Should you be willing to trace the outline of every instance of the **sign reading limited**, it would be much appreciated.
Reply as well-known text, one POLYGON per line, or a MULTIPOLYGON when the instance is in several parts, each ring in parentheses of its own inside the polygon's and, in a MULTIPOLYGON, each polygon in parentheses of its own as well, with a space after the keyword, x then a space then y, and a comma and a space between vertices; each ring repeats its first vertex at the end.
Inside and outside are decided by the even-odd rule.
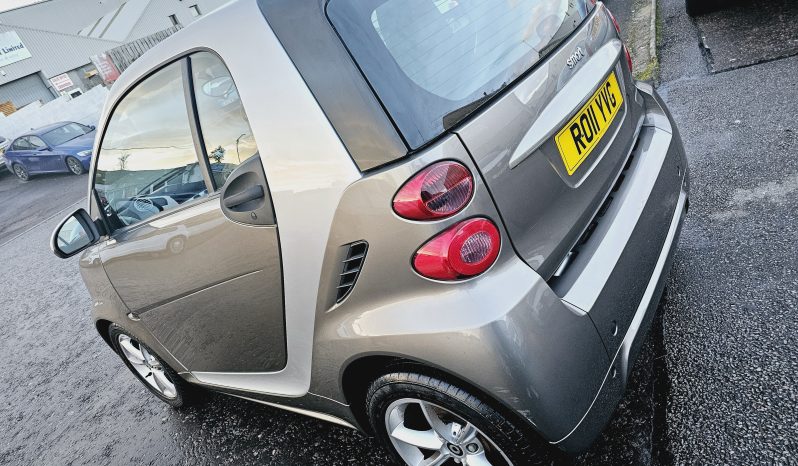
POLYGON ((33 57, 15 31, 7 31, 9 32, 0 33, 0 67, 33 57))

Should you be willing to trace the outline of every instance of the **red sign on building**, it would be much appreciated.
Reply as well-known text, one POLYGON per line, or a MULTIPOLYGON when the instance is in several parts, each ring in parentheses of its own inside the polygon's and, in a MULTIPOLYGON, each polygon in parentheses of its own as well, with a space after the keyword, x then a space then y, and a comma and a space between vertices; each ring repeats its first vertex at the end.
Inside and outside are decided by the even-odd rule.
POLYGON ((111 59, 109 55, 105 53, 99 54, 91 57, 92 62, 98 71, 105 84, 110 84, 117 80, 121 73, 111 59))

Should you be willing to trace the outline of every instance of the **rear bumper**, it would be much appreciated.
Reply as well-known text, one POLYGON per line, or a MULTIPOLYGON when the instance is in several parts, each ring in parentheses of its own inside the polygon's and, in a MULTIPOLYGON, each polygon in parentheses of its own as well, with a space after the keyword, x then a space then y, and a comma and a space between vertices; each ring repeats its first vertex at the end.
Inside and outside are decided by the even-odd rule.
POLYGON ((576 452, 586 449, 600 433, 611 417, 623 395, 632 366, 647 335, 660 301, 689 202, 689 178, 683 146, 675 125, 665 106, 650 86, 638 83, 639 97, 645 100, 647 111, 633 163, 623 187, 616 196, 621 203, 616 208, 616 217, 597 229, 598 239, 578 273, 591 275, 570 280, 578 286, 591 288, 583 283, 585 278, 599 285, 595 294, 585 289, 564 292, 564 301, 591 304, 578 307, 591 317, 607 348, 611 363, 589 409, 568 435, 551 443, 566 451, 576 452), (617 242, 628 230, 628 237, 619 251, 617 242))

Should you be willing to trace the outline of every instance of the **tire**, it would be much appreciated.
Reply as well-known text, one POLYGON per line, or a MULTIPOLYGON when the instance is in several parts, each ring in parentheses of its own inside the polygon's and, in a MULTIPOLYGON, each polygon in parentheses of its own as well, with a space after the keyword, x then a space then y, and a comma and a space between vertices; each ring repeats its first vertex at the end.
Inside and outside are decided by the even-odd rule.
POLYGON ((542 464, 551 460, 551 448, 520 420, 509 418, 482 400, 464 390, 436 378, 411 372, 398 372, 382 376, 373 382, 368 390, 366 398, 366 411, 370 420, 371 426, 385 448, 392 453, 399 464, 418 464, 436 457, 440 461, 449 464, 470 452, 484 456, 482 464, 486 458, 491 464, 531 465, 542 464), (425 439, 441 445, 440 450, 417 448, 414 444, 397 440, 397 436, 402 438, 406 422, 414 435, 418 431, 423 431, 425 439), (446 438, 437 432, 460 432, 452 435, 467 435, 468 430, 473 433, 473 440, 458 441, 446 438), (430 435, 437 436, 437 440, 430 440, 430 435), (440 429, 431 428, 436 423, 440 429), (388 434, 390 428, 395 435, 388 434))
POLYGON ((139 341, 131 334, 116 324, 112 324, 109 328, 109 337, 114 349, 128 368, 150 392, 162 401, 175 408, 182 408, 198 402, 202 399, 199 387, 195 387, 184 380, 155 353, 148 347, 139 341), (148 368, 143 368, 141 364, 134 365, 126 354, 130 347, 122 341, 129 343, 140 352, 143 348, 144 354, 152 357, 149 361, 144 363, 148 368), (158 368, 162 370, 164 376, 173 386, 173 391, 160 389, 163 379, 153 375, 158 368), (150 368, 151 375, 147 376, 142 374, 142 367, 145 371, 150 368))
POLYGON ((25 167, 19 164, 12 164, 12 170, 14 173, 21 181, 25 182, 29 181, 30 177, 29 173, 25 167))
POLYGON ((86 171, 80 161, 73 157, 67 157, 65 160, 68 168, 70 172, 76 175, 81 175, 86 171))

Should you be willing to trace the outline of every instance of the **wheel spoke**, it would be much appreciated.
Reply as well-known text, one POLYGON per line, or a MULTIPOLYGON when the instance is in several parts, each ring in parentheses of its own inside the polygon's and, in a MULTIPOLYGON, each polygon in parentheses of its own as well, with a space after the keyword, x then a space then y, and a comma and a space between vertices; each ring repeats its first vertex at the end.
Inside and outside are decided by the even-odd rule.
POLYGON ((134 346, 131 339, 127 338, 119 340, 120 347, 122 351, 125 356, 132 364, 137 365, 145 365, 145 357, 142 353, 142 351, 134 346))
POLYGON ((390 434, 392 437, 405 443, 421 448, 429 450, 438 450, 443 446, 443 442, 437 433, 433 430, 421 431, 407 428, 403 424, 399 424, 390 434))
POLYGON ((469 423, 466 423, 466 426, 462 428, 457 436, 456 443, 466 443, 471 441, 476 438, 478 431, 475 426, 469 423))
POLYGON ((152 374, 158 388, 165 396, 170 397, 174 397, 176 393, 175 392, 174 386, 163 371, 158 369, 153 369, 152 374))
POLYGON ((443 452, 436 452, 435 454, 421 462, 419 466, 438 466, 446 462, 446 461, 452 456, 448 454, 443 452))
POLYGON ((151 367, 155 365, 154 363, 154 359, 151 355, 143 345, 140 345, 140 348, 143 359, 146 364, 151 367))
POLYGON ((447 424, 440 418, 433 405, 423 402, 418 402, 427 421, 435 432, 442 438, 448 442, 457 443, 454 437, 453 432, 454 423, 450 424, 447 424))
POLYGON ((467 455, 463 464, 469 466, 492 466, 491 462, 488 460, 484 451, 483 451, 475 455, 467 455))

